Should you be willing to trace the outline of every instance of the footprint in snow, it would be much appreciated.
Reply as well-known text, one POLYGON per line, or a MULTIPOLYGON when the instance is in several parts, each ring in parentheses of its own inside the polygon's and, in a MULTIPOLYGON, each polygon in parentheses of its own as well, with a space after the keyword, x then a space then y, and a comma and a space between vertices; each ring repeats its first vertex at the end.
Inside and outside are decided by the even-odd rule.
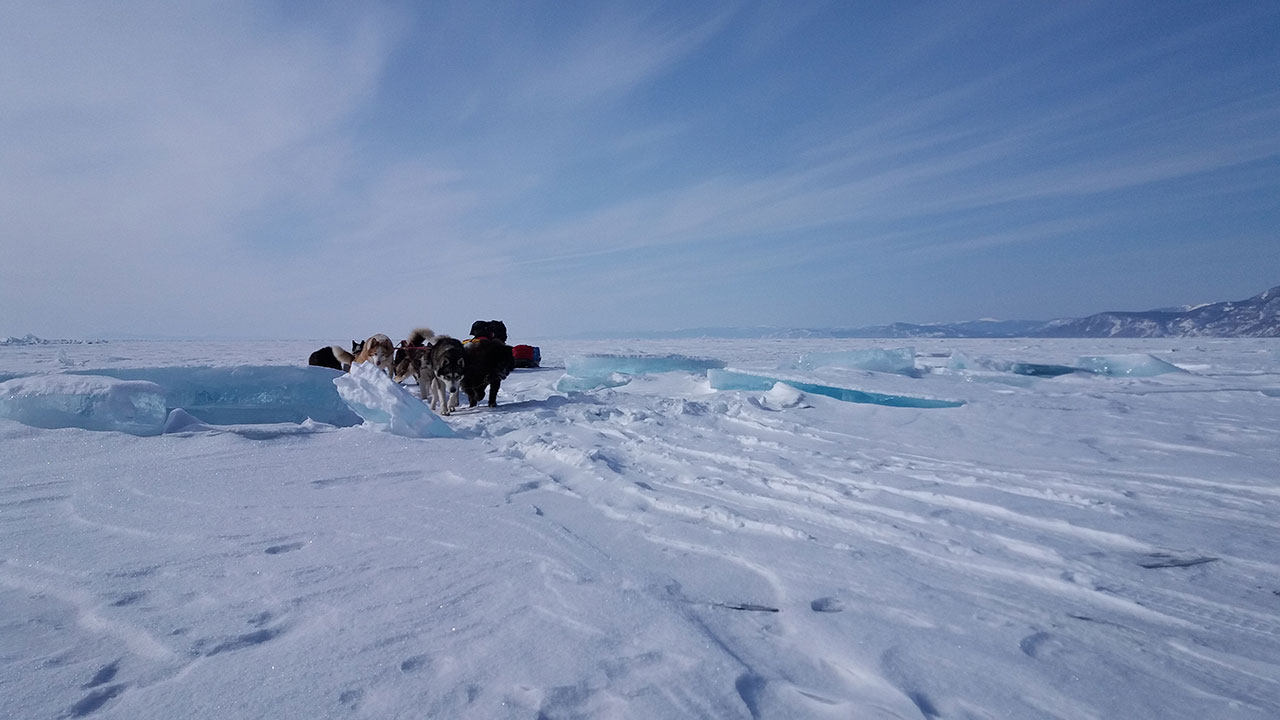
POLYGON ((95 689, 73 706, 69 712, 69 717, 85 717, 99 710, 111 700, 121 694, 127 687, 123 684, 115 684, 95 689))
POLYGON ((99 669, 91 680, 83 687, 87 689, 99 687, 108 683, 118 674, 120 660, 118 660, 99 669))
POLYGON ((146 596, 146 592, 138 591, 125 593, 117 597, 109 604, 113 607, 124 607, 135 603, 141 600, 146 596))
POLYGON ((351 710, 357 710, 363 698, 364 692, 360 689, 344 690, 339 696, 339 702, 351 710))
POLYGON ((425 655, 417 655, 406 659, 400 664, 400 668, 403 673, 415 672, 422 669, 428 663, 428 657, 425 655))
POLYGON ((810 605, 812 610, 816 612, 829 613, 835 613, 842 612, 845 608, 844 602, 837 598, 833 597, 822 597, 811 601, 810 605))
POLYGON ((1037 632, 1023 638, 1019 643, 1019 647, 1028 657, 1039 659, 1050 657, 1061 651, 1063 646, 1054 636, 1046 632, 1037 632))

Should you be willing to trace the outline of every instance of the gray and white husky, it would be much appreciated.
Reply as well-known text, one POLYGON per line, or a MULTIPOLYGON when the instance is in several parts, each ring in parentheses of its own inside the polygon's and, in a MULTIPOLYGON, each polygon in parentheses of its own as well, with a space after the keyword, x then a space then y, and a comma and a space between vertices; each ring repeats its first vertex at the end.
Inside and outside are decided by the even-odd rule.
POLYGON ((428 402, 431 409, 447 416, 458 406, 461 386, 465 371, 466 357, 461 340, 445 335, 436 336, 429 328, 416 328, 410 334, 396 368, 395 378, 399 380, 411 375, 416 377, 419 387, 420 398, 428 402))

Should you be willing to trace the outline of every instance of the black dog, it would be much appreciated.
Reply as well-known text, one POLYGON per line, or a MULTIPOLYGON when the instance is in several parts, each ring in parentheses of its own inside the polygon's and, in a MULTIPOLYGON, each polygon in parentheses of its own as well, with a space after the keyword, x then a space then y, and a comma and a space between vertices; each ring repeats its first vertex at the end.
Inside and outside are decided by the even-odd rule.
POLYGON ((426 355, 421 361, 418 381, 421 388, 423 381, 429 379, 432 389, 431 406, 434 410, 438 402, 440 414, 449 415, 458 405, 459 390, 465 380, 466 355, 462 341, 448 336, 437 336, 427 350, 426 355))
POLYGON ((326 346, 311 353, 308 360, 308 365, 329 368, 337 370, 343 370, 342 365, 335 354, 333 346, 326 346))
POLYGON ((488 390, 488 407, 497 407, 497 395, 501 382, 514 370, 514 360, 511 347, 496 340, 482 338, 470 341, 465 346, 466 355, 465 372, 463 379, 463 389, 467 394, 470 407, 475 407, 480 399, 485 396, 486 386, 488 390))
POLYGON ((505 344, 508 338, 507 329, 503 321, 499 320, 490 320, 488 321, 478 320, 473 323, 470 332, 473 338, 488 338, 505 344))
POLYGON ((355 355, 363 349, 364 341, 352 341, 352 352, 348 353, 338 346, 327 346, 311 353, 308 360, 308 365, 323 367, 344 371, 348 371, 355 355))

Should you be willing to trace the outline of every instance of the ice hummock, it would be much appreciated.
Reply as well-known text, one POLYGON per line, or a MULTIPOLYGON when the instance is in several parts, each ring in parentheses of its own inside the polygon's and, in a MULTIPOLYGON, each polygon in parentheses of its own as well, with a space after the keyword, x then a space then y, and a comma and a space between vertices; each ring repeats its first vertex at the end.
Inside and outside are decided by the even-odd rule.
POLYGON ((1181 373, 1186 372, 1179 367, 1148 354, 1133 354, 1088 356, 1079 358, 1077 365, 1083 369, 1097 374, 1115 377, 1151 377, 1168 373, 1181 373))
POLYGON ((421 400, 370 363, 353 365, 351 372, 334 377, 332 381, 343 401, 364 420, 365 425, 401 436, 415 438, 454 437, 452 429, 421 400))
POLYGON ((1023 376, 1049 378, 1056 377, 1084 370, 1084 368, 1062 365, 1003 360, 986 357, 970 358, 962 353, 953 351, 947 364, 947 368, 954 371, 977 369, 989 371, 1010 373, 1023 376))
POLYGON ((956 371, 971 370, 980 370, 1009 373, 1033 377, 1054 377, 1075 372, 1084 372, 1113 377, 1150 377, 1168 373, 1187 372, 1179 367, 1148 354, 1130 354, 1087 356, 1079 358, 1074 366, 1013 361, 981 357, 971 358, 959 352, 953 352, 947 365, 948 369, 956 371))
POLYGON ((918 377, 920 373, 915 364, 915 351, 913 347, 904 347, 891 349, 877 348, 805 353, 801 355, 796 365, 796 369, 811 370, 824 367, 856 369, 905 375, 911 377, 918 377))
POLYGON ((711 388, 717 390, 771 391, 779 383, 784 383, 803 393, 821 395, 848 402, 879 405, 891 407, 926 408, 951 408, 963 406, 964 402, 870 392, 751 372, 726 369, 712 369, 707 372, 711 388))
POLYGON ((671 372, 688 372, 702 374, 712 369, 725 367, 725 362, 709 358, 700 358, 674 354, 661 356, 651 355, 588 354, 571 356, 566 362, 566 372, 557 383, 556 389, 561 392, 582 391, 599 388, 616 387, 626 384, 635 375, 671 372))
POLYGON ((332 382, 339 371, 317 367, 262 366, 238 366, 234 367, 161 367, 75 371, 127 380, 147 380, 159 386, 168 409, 180 408, 204 423, 215 425, 298 423, 310 420, 340 427, 357 425, 362 420, 340 398, 332 382))
POLYGON ((98 375, 50 374, 17 378, 0 383, 0 416, 39 428, 79 428, 98 431, 118 431, 141 436, 157 435, 163 432, 168 413, 162 388, 158 384, 142 380, 126 380, 98 375))
POLYGON ((766 407, 774 409, 783 409, 799 407, 812 407, 805 404, 804 394, 792 386, 782 382, 777 382, 761 398, 762 404, 766 407))

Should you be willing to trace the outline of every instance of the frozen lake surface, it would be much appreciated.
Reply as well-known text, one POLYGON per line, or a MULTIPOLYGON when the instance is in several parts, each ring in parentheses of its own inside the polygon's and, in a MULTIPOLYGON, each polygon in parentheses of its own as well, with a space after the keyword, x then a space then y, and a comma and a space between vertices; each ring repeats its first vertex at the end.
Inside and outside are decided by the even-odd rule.
POLYGON ((156 342, 0 347, 0 489, 0 717, 185 718, 267 717, 692 718, 1274 718, 1280 715, 1280 340, 820 340, 514 341, 540 345, 543 368, 517 371, 503 384, 498 408, 465 409, 443 420, 454 437, 409 438, 386 431, 407 416, 423 428, 438 420, 377 389, 353 412, 324 370, 302 367, 311 351, 330 341, 156 342), (930 401, 925 407, 878 404, 822 389, 930 401), (98 429, 132 413, 126 432, 98 429), (357 424, 382 411, 388 424, 357 424))

